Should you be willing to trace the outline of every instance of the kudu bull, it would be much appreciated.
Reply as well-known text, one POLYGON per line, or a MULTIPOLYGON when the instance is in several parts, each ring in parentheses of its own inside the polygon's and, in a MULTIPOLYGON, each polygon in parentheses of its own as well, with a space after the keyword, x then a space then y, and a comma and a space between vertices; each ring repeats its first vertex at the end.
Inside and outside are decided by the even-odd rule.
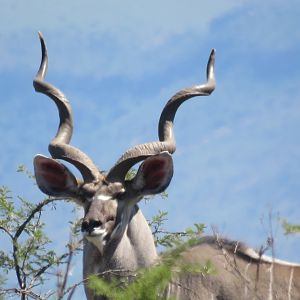
MULTIPOLYGON (((40 34, 42 53, 41 65, 34 80, 35 91, 48 95, 55 103, 59 112, 60 124, 56 135, 48 145, 52 159, 38 154, 34 159, 34 166, 37 183, 41 191, 51 196, 68 197, 84 208, 84 217, 81 227, 84 237, 83 266, 83 277, 87 279, 90 274, 100 274, 109 270, 118 270, 133 271, 141 267, 151 266, 158 258, 151 231, 137 204, 145 195, 152 195, 164 191, 170 183, 173 173, 172 153, 176 150, 173 123, 176 111, 183 102, 195 96, 209 96, 215 88, 214 68, 215 50, 211 52, 207 67, 207 83, 184 89, 176 93, 166 104, 161 114, 159 122, 159 141, 138 145, 125 152, 107 174, 102 173, 85 153, 69 144, 72 136, 73 126, 72 113, 70 103, 61 91, 44 80, 46 74, 48 62, 47 50, 42 35, 40 34), (81 173, 83 180, 79 180, 59 160, 67 161, 76 167, 81 173), (125 176, 132 166, 143 161, 133 179, 127 181, 125 176)), ((181 299, 300 299, 300 265, 275 260, 258 254, 253 250, 237 243, 213 237, 204 239, 184 254, 183 258, 188 262, 204 262, 209 259, 217 270, 217 275, 206 276, 191 274, 186 274, 170 283, 166 291, 166 298, 172 296, 181 299)), ((85 286, 87 299, 103 299, 97 296, 85 286)))

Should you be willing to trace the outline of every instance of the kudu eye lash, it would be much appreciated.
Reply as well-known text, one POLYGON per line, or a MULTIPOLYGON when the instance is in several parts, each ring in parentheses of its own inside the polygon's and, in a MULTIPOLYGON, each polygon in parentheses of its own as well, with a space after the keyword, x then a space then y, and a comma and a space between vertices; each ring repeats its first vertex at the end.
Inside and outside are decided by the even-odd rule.
POLYGON ((107 218, 106 222, 115 221, 115 217, 113 216, 111 216, 107 218))

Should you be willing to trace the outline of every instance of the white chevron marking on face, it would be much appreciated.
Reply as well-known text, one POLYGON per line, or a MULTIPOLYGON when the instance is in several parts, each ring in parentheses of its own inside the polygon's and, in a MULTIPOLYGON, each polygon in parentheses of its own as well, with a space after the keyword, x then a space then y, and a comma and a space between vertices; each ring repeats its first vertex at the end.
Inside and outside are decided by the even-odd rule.
POLYGON ((106 201, 110 200, 113 198, 109 195, 101 195, 101 194, 97 196, 97 200, 106 201))

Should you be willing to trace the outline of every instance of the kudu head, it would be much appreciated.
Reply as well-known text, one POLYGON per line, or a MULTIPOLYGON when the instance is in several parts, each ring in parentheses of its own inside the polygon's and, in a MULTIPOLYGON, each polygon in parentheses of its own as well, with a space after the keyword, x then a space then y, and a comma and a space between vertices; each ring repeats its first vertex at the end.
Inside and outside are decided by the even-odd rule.
POLYGON ((171 181, 173 173, 173 164, 171 155, 176 149, 173 125, 175 114, 179 106, 186 100, 196 96, 207 96, 215 89, 214 69, 215 51, 211 52, 207 67, 207 82, 202 85, 198 85, 181 90, 172 97, 165 106, 161 114, 159 122, 159 141, 137 145, 125 152, 107 174, 102 173, 85 153, 69 144, 72 136, 73 128, 72 110, 69 102, 63 93, 54 86, 48 83, 44 79, 47 71, 48 61, 47 49, 42 34, 39 33, 42 52, 41 64, 33 83, 35 90, 48 96, 54 101, 58 109, 60 121, 57 133, 49 145, 50 158, 38 154, 34 159, 34 168, 37 183, 41 191, 51 196, 70 198, 84 207, 85 214, 81 228, 86 238, 90 241, 102 252, 104 247, 114 240, 116 241, 121 238, 130 219, 134 206, 145 195, 151 195, 159 193, 165 190, 171 181), (78 180, 60 160, 66 161, 76 167, 82 175, 82 180, 78 180), (127 180, 126 175, 131 167, 140 162, 142 162, 136 174, 133 179, 127 180))

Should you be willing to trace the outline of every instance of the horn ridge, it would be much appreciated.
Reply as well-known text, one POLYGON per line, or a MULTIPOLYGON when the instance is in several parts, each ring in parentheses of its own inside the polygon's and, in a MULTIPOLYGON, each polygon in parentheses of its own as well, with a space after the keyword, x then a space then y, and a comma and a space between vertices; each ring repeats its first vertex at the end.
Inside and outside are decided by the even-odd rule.
POLYGON ((203 84, 183 89, 176 93, 166 104, 161 114, 159 121, 158 129, 159 141, 138 145, 126 151, 120 158, 115 165, 109 172, 106 178, 109 181, 119 181, 123 182, 127 173, 132 166, 138 162, 144 160, 146 157, 154 155, 164 151, 167 151, 172 154, 176 149, 176 143, 173 126, 175 116, 178 109, 182 103, 191 98, 198 96, 209 96, 214 90, 216 85, 214 73, 215 53, 215 49, 212 48, 207 65, 207 82, 203 84))
POLYGON ((45 77, 48 69, 48 53, 44 38, 41 32, 39 32, 40 44, 41 42, 42 57, 39 69, 34 79, 33 84, 35 91, 46 95, 54 101, 57 107, 59 114, 59 124, 57 132, 55 136, 51 141, 49 145, 49 151, 52 157, 56 159, 61 159, 67 161, 75 166, 80 172, 85 182, 97 182, 103 179, 103 177, 98 169, 88 156, 80 150, 73 146, 69 145, 73 132, 73 115, 70 103, 64 94, 57 88, 53 85, 45 81, 45 77))

